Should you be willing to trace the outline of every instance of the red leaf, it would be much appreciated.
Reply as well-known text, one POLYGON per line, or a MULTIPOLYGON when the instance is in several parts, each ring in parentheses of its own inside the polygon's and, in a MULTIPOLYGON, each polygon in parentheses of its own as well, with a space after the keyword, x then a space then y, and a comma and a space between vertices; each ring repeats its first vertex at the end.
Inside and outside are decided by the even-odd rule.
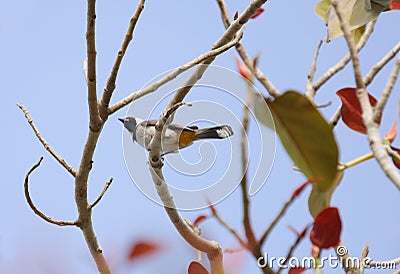
POLYGON ((235 21, 238 17, 239 16, 238 11, 236 11, 233 18, 234 18, 235 21))
POLYGON ((252 81, 252 74, 249 69, 248 69, 246 65, 245 65, 237 58, 235 58, 237 65, 239 73, 246 79, 250 81, 252 81))
POLYGON ((397 134, 397 129, 396 124, 397 126, 397 120, 395 120, 391 128, 385 135, 383 139, 386 140, 388 140, 391 144, 395 138, 397 134))
MULTIPOLYGON (((340 98, 342 102, 341 113, 342 119, 345 124, 350 128, 362 134, 366 134, 366 128, 362 119, 362 113, 361 106, 358 100, 356 92, 356 88, 344 88, 336 92, 336 93, 340 98)), ((377 101, 372 95, 368 94, 370 103, 372 106, 376 106, 377 101)))
POLYGON ((291 267, 288 272, 288 274, 298 274, 302 273, 306 270, 307 270, 306 268, 299 266, 294 266, 296 267, 291 267))
POLYGON ((132 261, 140 257, 144 257, 152 254, 159 250, 161 247, 158 243, 146 241, 137 241, 132 247, 129 253, 128 260, 132 261))
POLYGON ((305 187, 311 183, 311 180, 308 180, 305 182, 293 191, 292 196, 293 197, 297 197, 305 188, 305 187))
POLYGON ((395 10, 400 10, 400 0, 392 0, 390 3, 390 9, 395 10))
POLYGON ((209 273, 206 268, 199 263, 195 261, 192 261, 189 266, 188 269, 188 274, 207 274, 209 273))
POLYGON ((341 220, 340 218, 338 209, 335 207, 328 207, 321 211, 315 218, 313 227, 310 233, 310 239, 313 244, 320 248, 329 248, 334 246, 339 243, 342 226, 341 220))
POLYGON ((199 224, 201 222, 208 218, 209 217, 205 215, 201 215, 197 217, 193 223, 193 226, 197 227, 199 224))
POLYGON ((257 18, 260 14, 264 12, 264 9, 263 8, 259 8, 250 18, 253 19, 257 18))
POLYGON ((208 204, 213 215, 217 214, 216 213, 216 208, 215 207, 210 200, 207 199, 208 204))
MULTIPOLYGON (((395 166, 399 169, 400 169, 400 161, 399 163, 396 159, 395 161, 395 158, 392 158, 392 160, 395 166)), ((397 154, 400 155, 400 151, 397 151, 397 154)))

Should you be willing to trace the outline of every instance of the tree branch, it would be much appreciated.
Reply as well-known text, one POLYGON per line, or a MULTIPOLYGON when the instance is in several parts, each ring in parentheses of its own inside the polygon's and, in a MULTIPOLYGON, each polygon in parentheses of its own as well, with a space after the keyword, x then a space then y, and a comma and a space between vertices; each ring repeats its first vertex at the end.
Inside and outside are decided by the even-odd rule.
POLYGON ((198 64, 210 58, 218 55, 232 47, 242 38, 242 35, 237 35, 233 40, 226 44, 216 49, 207 52, 197 57, 191 61, 179 67, 175 70, 152 84, 140 90, 130 94, 130 95, 118 102, 109 107, 108 113, 110 115, 127 105, 133 101, 138 99, 156 90, 161 86, 170 81, 176 78, 177 76, 198 64))
POLYGON ((187 224, 178 211, 162 172, 162 161, 160 155, 162 129, 169 118, 177 108, 185 103, 177 103, 163 111, 155 127, 156 130, 150 144, 149 161, 150 165, 149 166, 150 172, 158 194, 171 221, 179 233, 190 245, 196 249, 206 253, 210 261, 211 273, 220 274, 224 273, 223 269, 222 254, 222 250, 218 243, 204 239, 193 231, 187 224))
POLYGON ((111 177, 106 183, 101 192, 97 198, 93 203, 89 205, 90 210, 91 209, 98 204, 106 192, 113 181, 113 177, 111 177))
POLYGON ((400 189, 400 175, 395 168, 389 159, 387 152, 380 138, 379 126, 373 118, 373 110, 370 104, 368 95, 366 91, 366 87, 362 78, 357 50, 354 44, 354 41, 348 27, 338 6, 337 0, 333 0, 331 3, 334 8, 337 15, 348 46, 353 63, 354 74, 357 87, 357 96, 361 106, 362 112, 362 118, 367 129, 367 133, 370 146, 374 154, 375 158, 388 178, 393 182, 398 189, 400 189))
POLYGON ((398 43, 395 47, 388 52, 379 62, 372 66, 372 67, 365 77, 364 80, 365 85, 367 86, 371 83, 374 78, 385 65, 391 60, 395 57, 400 50, 400 43, 398 43))
POLYGON ((383 110, 391 93, 396 82, 400 71, 400 58, 398 58, 394 66, 391 74, 386 85, 382 94, 375 107, 373 115, 373 120, 377 123, 379 123, 382 115, 383 110))
POLYGON ((253 103, 252 83, 249 81, 247 81, 248 85, 246 94, 245 103, 243 109, 242 128, 240 146, 241 144, 241 159, 242 177, 240 183, 241 191, 242 195, 243 213, 243 226, 244 228, 249 250, 253 250, 256 246, 257 242, 254 233, 251 223, 250 218, 250 202, 248 193, 247 188, 248 187, 247 180, 247 174, 249 158, 248 154, 246 138, 248 130, 249 118, 249 108, 253 103))
POLYGON ((87 29, 86 33, 87 55, 88 64, 87 67, 87 75, 88 95, 88 99, 90 122, 90 129, 96 132, 100 130, 101 126, 101 123, 98 110, 97 94, 96 89, 97 80, 96 79, 96 58, 95 33, 95 27, 96 13, 95 8, 96 0, 87 0, 88 7, 87 14, 87 29))
POLYGON ((330 125, 332 125, 332 127, 335 127, 340 119, 341 117, 341 106, 339 106, 331 118, 329 122, 330 125))
POLYGON ((56 152, 46 141, 42 136, 41 134, 35 125, 28 110, 21 104, 18 103, 17 105, 25 115, 27 121, 33 130, 35 134, 38 139, 42 144, 47 151, 71 174, 74 178, 76 176, 76 172, 74 168, 71 166, 59 155, 56 152))
POLYGON ((297 196, 296 195, 292 195, 289 200, 285 202, 281 209, 273 220, 267 228, 260 238, 258 242, 258 245, 261 247, 264 243, 266 239, 272 230, 282 217, 283 217, 287 210, 290 206, 295 200, 297 196))
POLYGON ((312 64, 309 71, 307 78, 306 92, 305 95, 311 100, 309 101, 314 101, 314 99, 316 92, 313 88, 313 86, 312 81, 313 81, 316 70, 317 59, 318 59, 320 49, 322 45, 323 41, 321 39, 316 49, 313 59, 312 64))
MULTIPOLYGON (((286 264, 286 261, 290 259, 292 256, 294 251, 300 243, 304 238, 306 234, 305 232, 307 231, 308 227, 306 227, 306 228, 303 232, 305 233, 297 233, 297 237, 294 243, 291 245, 287 254, 284 258, 285 258, 284 263, 283 261, 282 266, 286 264)), ((283 267, 280 267, 276 273, 277 274, 278 274, 282 271, 283 267)))
MULTIPOLYGON (((226 44, 237 36, 239 32, 244 26, 250 18, 267 0, 253 0, 249 5, 238 18, 228 27, 224 33, 213 45, 210 49, 215 49, 222 46, 226 44)), ((177 91, 174 96, 171 100, 168 106, 169 107, 183 100, 188 93, 196 82, 200 79, 210 64, 214 61, 215 57, 211 57, 200 64, 202 64, 194 72, 182 85, 177 91)))
MULTIPOLYGON (((336 65, 332 67, 313 84, 313 89, 315 92, 333 76, 345 67, 351 59, 351 56, 352 55, 348 54, 340 60, 336 65)), ((373 31, 376 21, 376 19, 368 24, 366 31, 360 39, 358 44, 356 48, 357 52, 361 50, 365 45, 373 31)))
POLYGON ((241 246, 247 248, 247 244, 241 237, 238 232, 227 223, 215 210, 212 210, 212 213, 213 215, 223 227, 224 227, 237 239, 241 246))
MULTIPOLYGON (((275 97, 280 95, 279 91, 272 83, 269 79, 258 67, 254 67, 253 62, 251 58, 246 51, 242 43, 239 42, 236 46, 236 49, 239 55, 248 68, 260 83, 261 83, 271 96, 275 97)), ((218 5, 220 9, 221 15, 222 20, 225 27, 227 29, 231 26, 231 22, 228 13, 227 6, 223 0, 217 0, 218 5)))
POLYGON ((37 168, 39 167, 44 157, 40 157, 39 161, 31 167, 31 168, 28 172, 25 177, 24 184, 24 191, 25 197, 30 207, 34 212, 34 213, 47 222, 60 226, 77 226, 78 222, 63 221, 55 220, 49 217, 43 213, 38 209, 37 209, 32 200, 30 196, 29 189, 29 177, 32 172, 37 168))
POLYGON ((131 18, 129 26, 122 44, 120 49, 115 60, 113 67, 106 84, 102 97, 100 105, 100 117, 104 122, 108 117, 108 109, 112 94, 115 89, 116 85, 116 81, 119 69, 123 58, 129 45, 133 38, 133 33, 137 22, 140 16, 142 11, 144 8, 145 0, 139 0, 139 2, 135 12, 131 18))

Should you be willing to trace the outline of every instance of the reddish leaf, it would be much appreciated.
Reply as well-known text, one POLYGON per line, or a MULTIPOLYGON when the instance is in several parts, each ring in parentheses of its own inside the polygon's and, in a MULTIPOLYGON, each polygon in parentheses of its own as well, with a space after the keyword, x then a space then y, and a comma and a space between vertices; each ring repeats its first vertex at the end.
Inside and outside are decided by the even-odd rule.
POLYGON ((288 228, 292 231, 298 236, 296 237, 302 238, 304 237, 307 231, 310 226, 311 225, 307 225, 303 230, 304 231, 298 232, 293 226, 289 225, 288 224, 288 228))
POLYGON ((383 139, 386 140, 388 140, 391 144, 395 138, 397 134, 397 130, 396 123, 397 125, 397 120, 395 120, 391 128, 385 135, 383 139))
POLYGON ((207 274, 209 273, 206 268, 199 263, 195 261, 192 261, 189 266, 188 269, 188 274, 207 274))
POLYGON ((257 18, 260 14, 264 12, 264 9, 263 8, 259 8, 250 18, 253 19, 257 18))
POLYGON ((292 197, 296 197, 301 194, 301 193, 305 188, 308 185, 313 182, 318 181, 316 178, 315 181, 312 177, 311 179, 309 179, 304 183, 297 188, 293 191, 292 197))
POLYGON ((339 243, 342 226, 341 220, 340 218, 338 209, 335 207, 328 207, 321 211, 315 218, 313 227, 310 233, 310 239, 313 244, 320 248, 329 248, 334 246, 339 243))
POLYGON ((217 214, 216 213, 216 208, 215 207, 210 200, 207 199, 208 204, 213 215, 217 214))
MULTIPOLYGON (((399 162, 394 158, 392 158, 392 160, 395 166, 399 169, 400 169, 400 162, 399 162)), ((397 154, 400 155, 400 151, 397 151, 397 154)))
POLYGON ((390 9, 395 10, 400 10, 400 0, 392 0, 390 3, 390 9))
POLYGON ((237 10, 234 15, 234 19, 235 21, 238 17, 239 15, 237 10))
MULTIPOLYGON (((341 113, 342 119, 345 124, 350 128, 362 134, 366 134, 366 128, 362 119, 362 113, 361 106, 358 100, 356 92, 356 88, 344 88, 336 92, 336 93, 340 98, 342 102, 341 113)), ((368 94, 370 103, 372 106, 376 106, 377 101, 372 95, 368 94)))
POLYGON ((161 247, 158 243, 146 241, 137 241, 132 247, 129 253, 128 259, 131 261, 135 260, 140 257, 144 257, 150 255, 155 252, 159 250, 161 247))
POLYGON ((237 58, 235 58, 237 65, 238 70, 241 75, 246 79, 250 81, 252 81, 252 74, 249 69, 248 69, 246 65, 245 65, 237 58))
POLYGON ((306 270, 307 270, 306 268, 299 266, 294 266, 296 267, 291 267, 288 272, 288 274, 298 274, 302 273, 306 270))
POLYGON ((197 217, 193 223, 193 226, 197 227, 199 224, 201 222, 208 218, 209 217, 205 215, 201 215, 197 217))

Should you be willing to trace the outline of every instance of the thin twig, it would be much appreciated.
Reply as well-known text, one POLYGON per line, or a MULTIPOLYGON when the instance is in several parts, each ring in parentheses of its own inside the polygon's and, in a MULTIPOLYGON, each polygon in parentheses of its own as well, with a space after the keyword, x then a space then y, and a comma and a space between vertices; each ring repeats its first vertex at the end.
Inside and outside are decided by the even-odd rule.
POLYGON ((96 55, 97 55, 95 43, 95 27, 96 13, 95 8, 96 0, 88 0, 87 21, 86 39, 87 49, 87 58, 88 62, 87 69, 88 100, 90 121, 90 130, 97 132, 101 129, 101 123, 99 115, 97 97, 96 84, 97 86, 96 71, 96 55))
MULTIPOLYGON (((258 67, 254 67, 253 61, 249 55, 246 51, 242 43, 238 42, 236 46, 236 49, 239 55, 245 64, 255 77, 261 83, 271 96, 276 97, 280 95, 279 91, 272 83, 269 79, 258 67)), ((221 18, 226 29, 228 29, 231 25, 231 20, 230 20, 226 4, 223 0, 218 0, 217 2, 220 9, 221 14, 221 18)))
POLYGON ((372 66, 372 67, 365 77, 364 78, 364 82, 367 87, 370 83, 371 83, 374 78, 385 65, 391 60, 395 57, 400 50, 400 43, 398 43, 395 47, 388 52, 379 62, 372 66))
POLYGON ((93 203, 89 205, 90 210, 91 209, 97 205, 100 201, 110 186, 113 181, 113 177, 112 177, 108 180, 110 181, 107 181, 98 197, 97 198, 93 203))
POLYGON ((25 115, 26 118, 29 124, 30 125, 39 141, 41 142, 44 147, 61 165, 74 177, 76 176, 76 170, 71 166, 58 154, 56 152, 46 141, 42 136, 41 134, 35 125, 31 116, 29 112, 23 105, 18 103, 17 105, 25 115))
MULTIPOLYGON (((213 45, 210 49, 215 49, 220 47, 228 43, 233 39, 239 35, 241 35, 240 31, 249 20, 252 15, 268 0, 253 0, 249 5, 235 21, 228 27, 224 33, 213 45)), ((168 107, 182 101, 194 85, 203 75, 207 69, 210 64, 214 61, 215 57, 212 57, 202 62, 202 66, 199 66, 191 75, 181 86, 177 91, 174 96, 169 103, 168 107)))
POLYGON ((329 124, 333 126, 331 127, 335 127, 340 119, 341 117, 341 106, 339 106, 329 121, 329 124))
MULTIPOLYGON (((315 92, 333 76, 345 67, 351 59, 351 55, 347 54, 346 56, 341 59, 338 63, 326 71, 313 85, 313 89, 315 92)), ((358 43, 356 48, 358 53, 365 45, 373 31, 375 26, 376 20, 373 21, 369 23, 365 32, 358 43)))
POLYGON ((31 167, 31 168, 28 172, 25 177, 24 185, 24 189, 25 197, 30 207, 34 212, 37 215, 47 222, 60 226, 77 226, 79 222, 62 221, 56 220, 49 217, 40 211, 34 204, 30 196, 29 189, 29 177, 32 172, 37 168, 39 167, 44 157, 40 157, 39 161, 31 167))
POLYGON ((108 109, 112 94, 115 89, 116 85, 116 81, 119 69, 123 58, 129 45, 133 38, 133 33, 135 29, 137 23, 145 4, 145 0, 140 0, 137 7, 135 12, 131 18, 129 26, 122 44, 120 49, 115 60, 112 70, 108 78, 102 97, 100 104, 100 116, 104 122, 108 116, 108 109))
POLYGON ((248 192, 247 174, 249 158, 248 154, 247 143, 247 136, 249 124, 249 108, 253 103, 254 98, 252 88, 252 83, 249 81, 247 81, 248 85, 246 94, 245 103, 243 109, 242 128, 240 146, 241 144, 241 159, 242 177, 240 183, 242 197, 243 211, 243 226, 245 231, 246 237, 248 244, 248 246, 252 251, 255 247, 257 242, 254 233, 251 223, 250 218, 250 202, 248 192))
MULTIPOLYGON (((368 256, 369 251, 369 247, 367 243, 365 243, 360 257, 360 262, 364 262, 366 257, 368 256)), ((365 267, 364 263, 361 263, 360 268, 360 273, 364 273, 364 269, 365 267)))
MULTIPOLYGON (((191 245, 198 250, 206 253, 210 261, 210 265, 213 270, 212 273, 223 273, 222 250, 218 243, 204 239, 192 230, 181 216, 177 209, 162 172, 162 161, 160 156, 162 128, 173 113, 168 107, 161 115, 156 125, 156 130, 154 135, 150 144, 149 161, 150 165, 149 166, 150 172, 158 194, 171 221, 181 236, 191 245)), ((172 107, 176 109, 176 108, 184 104, 176 104, 172 107)))
POLYGON ((258 242, 258 243, 261 247, 264 243, 266 239, 272 230, 282 217, 283 217, 287 210, 290 206, 295 200, 297 196, 292 195, 289 200, 285 202, 281 209, 270 224, 260 238, 258 242))
POLYGON ((282 271, 283 267, 286 263, 286 261, 291 259, 293 254, 293 253, 298 246, 304 238, 306 234, 305 232, 308 228, 308 227, 303 231, 304 233, 297 233, 297 237, 295 241, 290 247, 288 252, 284 258, 285 258, 284 262, 282 263, 280 267, 276 273, 277 274, 278 274, 282 271))
POLYGON ((320 49, 323 43, 323 42, 321 39, 316 49, 313 59, 312 64, 310 68, 309 72, 307 76, 306 92, 305 95, 312 101, 314 101, 314 99, 316 92, 313 88, 313 84, 312 84, 316 70, 317 66, 316 67, 320 49))
POLYGON ((362 117, 365 125, 366 125, 369 143, 375 158, 387 176, 394 184, 400 190, 400 175, 390 161, 380 138, 379 128, 379 124, 376 123, 373 118, 373 110, 371 106, 364 82, 362 78, 358 55, 354 42, 346 22, 344 21, 342 13, 338 6, 337 0, 330 2, 334 8, 339 20, 341 28, 344 34, 350 53, 353 63, 354 76, 355 78, 357 89, 357 96, 361 106, 362 112, 362 117))
POLYGON ((223 227, 224 227, 237 239, 241 246, 247 248, 247 244, 241 237, 238 232, 227 223, 216 211, 213 211, 213 215, 223 227))
POLYGON ((110 115, 127 105, 133 101, 138 99, 152 92, 153 92, 166 83, 174 79, 179 75, 184 72, 207 59, 220 54, 225 51, 234 46, 242 37, 242 35, 237 35, 235 39, 217 49, 211 50, 201 55, 189 62, 179 67, 178 68, 154 83, 138 91, 132 93, 128 96, 120 101, 110 106, 108 111, 109 115, 110 115))
POLYGON ((392 72, 384 89, 381 96, 376 105, 374 111, 373 116, 373 120, 377 123, 379 123, 382 115, 383 110, 391 93, 396 82, 400 71, 400 58, 398 58, 393 68, 392 72))

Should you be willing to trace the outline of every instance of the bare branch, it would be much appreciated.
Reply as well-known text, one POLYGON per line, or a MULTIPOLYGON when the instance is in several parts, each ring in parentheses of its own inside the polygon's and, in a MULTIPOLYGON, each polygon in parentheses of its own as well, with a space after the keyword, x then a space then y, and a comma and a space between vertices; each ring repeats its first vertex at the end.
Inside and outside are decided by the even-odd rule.
MULTIPOLYGON (((235 21, 228 27, 224 33, 213 45, 210 49, 215 49, 220 47, 228 43, 238 35, 239 35, 239 31, 243 28, 250 18, 267 0, 253 0, 249 5, 235 21)), ((182 85, 177 91, 174 96, 171 100, 168 107, 177 103, 183 100, 188 93, 196 82, 200 79, 210 64, 214 61, 215 57, 213 57, 202 62, 203 66, 199 66, 193 73, 182 85)))
POLYGON ((368 95, 366 91, 366 87, 362 78, 357 50, 355 46, 354 41, 347 25, 343 18, 342 12, 338 6, 337 0, 333 0, 331 3, 334 8, 337 15, 348 46, 353 63, 354 74, 357 87, 357 96, 361 106, 362 112, 362 117, 365 125, 366 125, 369 143, 375 158, 388 178, 392 181, 397 188, 400 189, 400 175, 395 168, 389 159, 388 155, 380 137, 379 129, 379 125, 373 118, 373 110, 370 104, 368 95))
POLYGON ((25 115, 26 118, 29 124, 30 125, 39 141, 41 142, 44 147, 61 165, 74 177, 76 176, 76 172, 74 168, 67 163, 61 156, 56 153, 54 149, 50 146, 42 136, 41 134, 35 125, 28 110, 21 104, 18 103, 17 105, 25 115))
MULTIPOLYGON (((285 258, 284 262, 280 265, 282 265, 276 273, 277 274, 278 274, 282 271, 283 267, 286 263, 286 261, 292 257, 294 251, 300 243, 304 238, 306 234, 307 233, 298 233, 295 242, 291 245, 287 254, 284 258, 285 258)), ((306 230, 308 228, 307 226, 306 230)))
POLYGON ((227 223, 214 209, 212 212, 214 217, 218 220, 218 222, 228 230, 238 241, 242 247, 246 247, 247 249, 247 244, 241 237, 238 232, 227 223))
POLYGON ((289 200, 285 202, 281 209, 273 220, 262 235, 259 240, 258 245, 261 247, 264 243, 266 239, 272 230, 282 217, 283 217, 287 210, 290 206, 295 200, 297 196, 293 195, 292 195, 289 200))
POLYGON ((97 198, 93 203, 89 205, 90 210, 91 209, 98 204, 106 192, 113 181, 113 177, 111 177, 106 183, 101 192, 97 198))
POLYGON ((335 127, 340 119, 341 117, 341 106, 339 106, 331 118, 329 122, 330 125, 332 125, 332 127, 335 127))
POLYGON ((400 58, 398 58, 394 66, 391 74, 386 85, 382 94, 375 107, 373 115, 373 118, 376 123, 380 123, 380 118, 382 115, 383 110, 391 93, 396 82, 400 71, 400 58))
POLYGON ((29 189, 29 177, 32 172, 37 168, 39 167, 44 157, 40 157, 39 161, 31 167, 31 168, 28 172, 25 177, 24 185, 24 189, 25 197, 30 207, 34 212, 37 215, 47 222, 60 226, 77 226, 78 222, 63 221, 55 220, 49 217, 40 211, 34 204, 30 196, 29 189))
POLYGON ((144 8, 145 0, 139 0, 139 2, 135 12, 131 18, 129 26, 122 44, 120 49, 115 60, 113 67, 106 84, 102 97, 100 104, 100 117, 104 122, 108 117, 108 109, 112 94, 115 89, 116 85, 116 81, 119 69, 123 58, 129 45, 133 38, 133 33, 141 13, 144 8))
POLYGON ((395 57, 400 50, 400 43, 398 43, 395 47, 388 52, 379 62, 372 66, 372 67, 365 77, 364 80, 365 85, 367 86, 371 83, 374 78, 385 65, 391 60, 395 57))
MULTIPOLYGON (((254 67, 253 62, 251 58, 246 51, 242 43, 239 42, 236 46, 236 49, 239 55, 248 68, 260 83, 261 83, 271 96, 275 97, 280 95, 280 93, 276 87, 272 83, 269 79, 258 67, 254 67)), ((223 0, 218 0, 217 2, 219 6, 221 13, 221 17, 224 25, 227 30, 231 26, 231 22, 228 13, 227 6, 223 0)))
POLYGON ((96 87, 97 83, 96 76, 96 55, 97 55, 95 43, 95 27, 96 13, 95 8, 96 0, 88 0, 87 21, 86 39, 87 49, 87 69, 88 99, 90 122, 90 129, 94 131, 99 131, 101 127, 101 123, 98 110, 97 94, 96 87))
POLYGON ((323 42, 321 39, 316 49, 313 59, 312 64, 309 71, 307 78, 306 92, 305 95, 312 101, 314 100, 315 94, 316 93, 313 87, 312 80, 313 82, 315 71, 316 73, 316 67, 317 61, 319 54, 319 52, 323 42))
POLYGON ((248 154, 246 138, 248 130, 249 124, 249 108, 253 103, 254 96, 253 98, 252 84, 248 81, 248 85, 246 94, 245 103, 243 109, 242 128, 240 146, 241 144, 241 158, 242 176, 240 184, 242 196, 243 212, 243 226, 245 231, 246 237, 250 250, 256 247, 257 242, 254 233, 251 223, 250 218, 250 202, 248 192, 247 174, 249 158, 248 154))
MULTIPOLYGON (((313 89, 315 92, 333 76, 345 67, 351 59, 351 55, 347 54, 346 56, 339 61, 336 65, 332 67, 313 84, 313 89)), ((356 48, 357 52, 361 50, 365 45, 373 31, 375 26, 376 20, 373 21, 369 23, 365 32, 358 43, 356 48)))
POLYGON ((201 55, 189 62, 179 67, 175 70, 152 84, 142 89, 131 94, 125 98, 109 107, 108 111, 110 115, 127 105, 133 101, 138 99, 156 90, 161 86, 170 81, 174 79, 179 75, 189 69, 210 58, 218 55, 232 47, 242 38, 242 35, 236 35, 235 39, 217 49, 211 50, 201 55))

